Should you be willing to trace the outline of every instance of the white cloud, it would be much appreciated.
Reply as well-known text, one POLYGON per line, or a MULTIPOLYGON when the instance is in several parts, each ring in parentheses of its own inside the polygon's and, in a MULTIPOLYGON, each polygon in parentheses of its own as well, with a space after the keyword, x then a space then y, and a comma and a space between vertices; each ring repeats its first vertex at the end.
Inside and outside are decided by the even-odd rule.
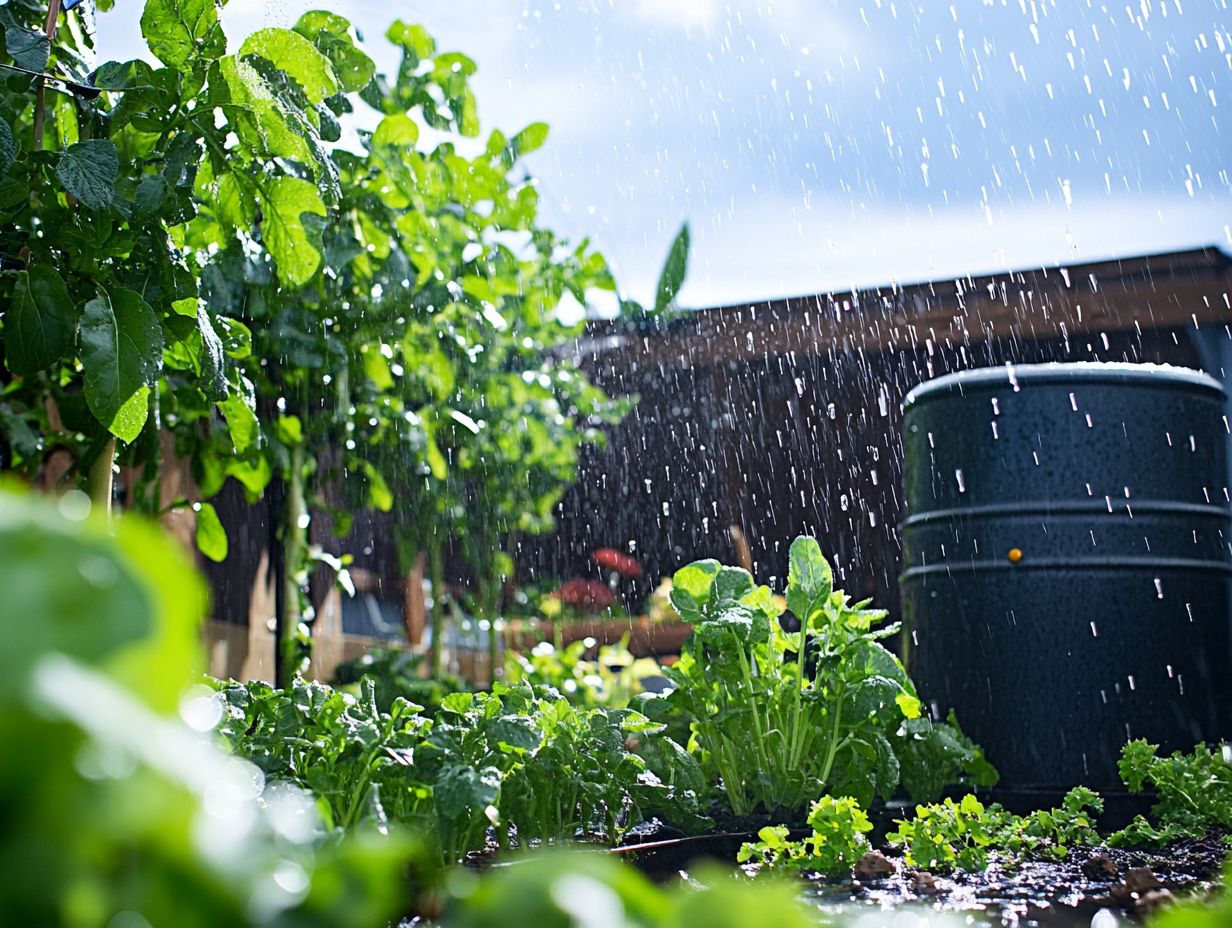
POLYGON ((709 29, 716 24, 723 10, 722 0, 636 0, 634 7, 635 16, 650 23, 678 28, 688 28, 709 29))
MULTIPOLYGON (((688 280, 680 300, 684 306, 703 307, 888 284, 950 279, 965 275, 1068 264, 1215 244, 1227 244, 1227 203, 1160 197, 1117 201, 1084 210, 1038 205, 1005 210, 989 224, 982 209, 955 208, 934 213, 886 208, 856 212, 846 202, 805 210, 785 197, 738 201, 731 213, 714 222, 696 215, 688 280)), ((625 255, 612 256, 616 265, 628 265, 633 273, 618 279, 635 297, 652 291, 659 243, 632 261, 625 255)))

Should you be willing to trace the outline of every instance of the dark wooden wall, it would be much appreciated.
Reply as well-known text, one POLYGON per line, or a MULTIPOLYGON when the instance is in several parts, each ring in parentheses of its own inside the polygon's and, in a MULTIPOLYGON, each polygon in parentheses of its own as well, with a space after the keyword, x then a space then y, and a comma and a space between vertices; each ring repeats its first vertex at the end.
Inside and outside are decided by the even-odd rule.
POLYGON ((585 361, 593 378, 611 392, 640 394, 637 410, 611 433, 609 446, 585 460, 580 480, 561 503, 556 535, 526 542, 518 560, 525 574, 567 576, 592 572, 587 556, 595 547, 633 548, 653 580, 698 557, 735 558, 726 526, 739 525, 751 544, 757 578, 782 586, 789 542, 799 533, 817 534, 847 591, 897 611, 901 499, 901 401, 912 387, 934 376, 966 368, 1051 361, 1131 361, 1201 367, 1194 325, 1227 338, 1228 261, 1220 252, 1204 251, 1038 272, 899 289, 887 299, 876 293, 844 298, 828 296, 703 312, 668 330, 622 339, 616 330, 601 333, 607 350, 593 352, 585 361))

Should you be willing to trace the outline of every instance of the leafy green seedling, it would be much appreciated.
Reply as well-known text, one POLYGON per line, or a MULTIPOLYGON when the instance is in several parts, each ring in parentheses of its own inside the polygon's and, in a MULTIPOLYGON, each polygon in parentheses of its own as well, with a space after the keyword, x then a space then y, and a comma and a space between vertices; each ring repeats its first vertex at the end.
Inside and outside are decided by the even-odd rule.
POLYGON ((1131 791, 1141 792, 1150 784, 1156 789, 1156 800, 1151 811, 1151 820, 1138 815, 1128 827, 1108 837, 1113 846, 1158 845, 1186 837, 1201 837, 1214 828, 1232 829, 1232 767, 1227 746, 1213 752, 1206 744, 1198 744, 1189 755, 1176 752, 1166 758, 1158 755, 1158 746, 1139 739, 1124 745, 1118 768, 1123 781, 1131 791))
POLYGON ((865 833, 872 831, 872 824, 854 799, 824 796, 812 806, 808 819, 813 835, 800 841, 791 841, 787 826, 771 826, 760 829, 757 842, 743 844, 737 858, 739 863, 756 862, 770 869, 788 869, 814 871, 830 875, 846 872, 870 849, 865 833))
POLYGON ((898 829, 887 836, 888 842, 905 848, 905 857, 907 865, 943 871, 956 868, 969 871, 983 870, 988 866, 990 855, 995 852, 1003 866, 1012 867, 1028 859, 1063 860, 1074 845, 1093 845, 1100 842, 1093 820, 1103 810, 1103 801, 1095 792, 1079 786, 1067 794, 1059 808, 1036 811, 1024 817, 1011 814, 998 804, 985 805, 970 793, 957 802, 948 797, 940 803, 918 806, 912 820, 897 820, 898 829))

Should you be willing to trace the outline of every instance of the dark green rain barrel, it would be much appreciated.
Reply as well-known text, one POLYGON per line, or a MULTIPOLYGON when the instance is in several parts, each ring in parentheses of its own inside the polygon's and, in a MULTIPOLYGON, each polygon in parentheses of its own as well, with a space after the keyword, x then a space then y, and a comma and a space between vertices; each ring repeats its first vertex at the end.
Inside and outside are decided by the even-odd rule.
POLYGON ((1002 367, 950 374, 917 386, 904 401, 904 472, 907 516, 902 527, 904 570, 901 578, 906 662, 925 702, 943 717, 950 709, 1001 772, 1003 788, 1052 791, 1080 784, 1116 789, 1119 749, 1130 738, 1145 738, 1172 750, 1232 735, 1232 620, 1229 615, 1232 567, 1225 393, 1207 374, 1166 366, 1086 363, 1002 367))

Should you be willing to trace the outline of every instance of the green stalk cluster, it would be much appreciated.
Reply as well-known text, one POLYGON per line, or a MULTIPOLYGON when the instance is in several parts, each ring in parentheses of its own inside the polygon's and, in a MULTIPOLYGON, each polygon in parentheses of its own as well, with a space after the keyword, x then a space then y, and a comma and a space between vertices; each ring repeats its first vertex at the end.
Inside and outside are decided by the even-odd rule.
POLYGON ((996 774, 954 724, 934 723, 922 715, 918 696, 900 661, 879 642, 899 631, 897 624, 877 629, 887 615, 834 589, 832 572, 815 539, 800 537, 791 545, 786 598, 776 597, 768 587, 755 585, 748 572, 709 560, 697 562, 678 571, 673 578, 672 604, 695 631, 678 663, 665 671, 676 687, 658 713, 683 712, 693 721, 690 746, 734 813, 801 813, 819 795, 853 796, 865 805, 876 796, 890 798, 901 784, 916 797, 934 797, 944 785, 961 781, 988 784, 996 774), (786 607, 797 619, 796 631, 779 619, 786 607))

